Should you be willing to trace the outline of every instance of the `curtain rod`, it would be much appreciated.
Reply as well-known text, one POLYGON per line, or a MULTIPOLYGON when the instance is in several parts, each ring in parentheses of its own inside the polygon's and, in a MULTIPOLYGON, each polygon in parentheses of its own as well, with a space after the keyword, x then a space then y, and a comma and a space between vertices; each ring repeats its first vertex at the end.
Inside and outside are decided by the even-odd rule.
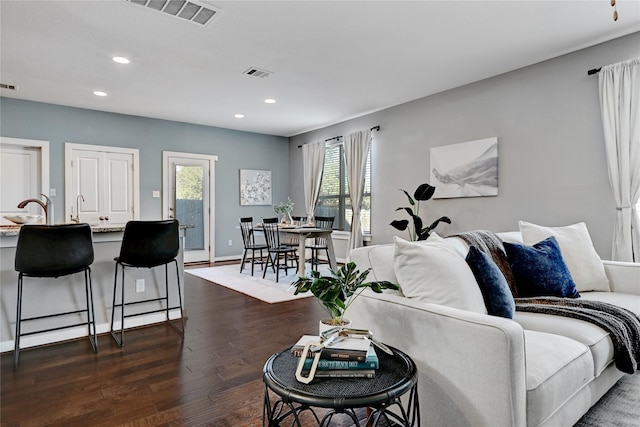
POLYGON ((599 73, 601 70, 601 66, 600 68, 596 68, 588 70, 588 74, 589 76, 592 75, 599 73))
MULTIPOLYGON (((339 139, 344 137, 340 135, 341 136, 332 137, 334 138, 325 139, 325 143, 326 142, 339 139)), ((372 131, 378 131, 380 130, 380 126, 378 124, 370 129, 372 131)), ((301 148, 302 146, 303 145, 298 145, 298 148, 301 148)))

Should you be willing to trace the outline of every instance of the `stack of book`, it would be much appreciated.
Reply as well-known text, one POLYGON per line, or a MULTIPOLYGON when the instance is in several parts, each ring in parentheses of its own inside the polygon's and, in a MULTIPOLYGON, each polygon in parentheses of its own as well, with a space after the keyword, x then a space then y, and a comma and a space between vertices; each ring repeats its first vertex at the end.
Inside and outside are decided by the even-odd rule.
MULTIPOLYGON (((338 342, 332 344, 331 346, 322 348, 320 357, 315 375, 316 378, 337 378, 342 377, 349 378, 375 378, 375 370, 379 368, 379 359, 373 346, 369 340, 358 338, 346 338, 338 342)), ((303 335, 291 349, 292 356, 301 357, 306 344, 311 341, 320 342, 320 337, 311 335, 303 335)), ((315 354, 309 352, 304 362, 302 376, 308 376, 315 354)))

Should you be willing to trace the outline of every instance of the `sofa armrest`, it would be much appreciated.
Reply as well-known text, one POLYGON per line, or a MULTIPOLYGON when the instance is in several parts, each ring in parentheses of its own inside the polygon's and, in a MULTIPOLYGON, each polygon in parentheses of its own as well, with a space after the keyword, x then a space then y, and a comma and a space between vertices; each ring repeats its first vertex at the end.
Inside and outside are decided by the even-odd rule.
POLYGON ((423 302, 388 293, 378 294, 366 291, 350 307, 347 316, 356 328, 370 329, 380 340, 407 353, 416 363, 419 373, 418 383, 421 421, 430 426, 526 426, 526 385, 524 335, 522 327, 514 321, 423 302))
POLYGON ((640 263, 613 261, 603 261, 605 272, 609 280, 611 291, 640 295, 640 263))

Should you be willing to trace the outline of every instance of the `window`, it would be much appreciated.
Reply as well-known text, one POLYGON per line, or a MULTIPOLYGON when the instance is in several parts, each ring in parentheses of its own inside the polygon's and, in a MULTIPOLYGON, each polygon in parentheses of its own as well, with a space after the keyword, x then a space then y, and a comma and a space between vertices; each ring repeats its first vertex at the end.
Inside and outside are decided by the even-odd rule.
MULTIPOLYGON (((330 145, 326 147, 324 168, 322 181, 316 211, 316 216, 335 216, 334 230, 350 231, 352 214, 351 203, 347 182, 343 143, 330 145)), ((365 175, 365 185, 361 211, 362 232, 368 235, 371 231, 370 219, 371 209, 371 150, 369 150, 365 175)))

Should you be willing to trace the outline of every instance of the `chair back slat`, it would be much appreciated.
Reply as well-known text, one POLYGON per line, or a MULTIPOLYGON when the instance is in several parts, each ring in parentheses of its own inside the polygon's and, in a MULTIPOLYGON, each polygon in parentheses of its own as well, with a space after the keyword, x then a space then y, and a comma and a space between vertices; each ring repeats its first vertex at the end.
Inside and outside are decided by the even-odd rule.
MULTIPOLYGON (((335 217, 331 217, 315 216, 315 223, 317 228, 328 229, 332 229, 335 217)), ((315 238, 315 245, 320 246, 327 246, 327 238, 323 237, 315 238)))
POLYGON ((306 224, 307 221, 307 217, 305 216, 292 216, 292 220, 294 225, 299 226, 306 224))
POLYGON ((245 249, 254 246, 255 242, 253 231, 253 217, 244 217, 240 219, 240 226, 244 245, 245 249))
POLYGON ((265 236, 265 240, 268 247, 271 249, 279 248, 280 246, 279 234, 278 225, 278 218, 263 218, 263 228, 265 236))

